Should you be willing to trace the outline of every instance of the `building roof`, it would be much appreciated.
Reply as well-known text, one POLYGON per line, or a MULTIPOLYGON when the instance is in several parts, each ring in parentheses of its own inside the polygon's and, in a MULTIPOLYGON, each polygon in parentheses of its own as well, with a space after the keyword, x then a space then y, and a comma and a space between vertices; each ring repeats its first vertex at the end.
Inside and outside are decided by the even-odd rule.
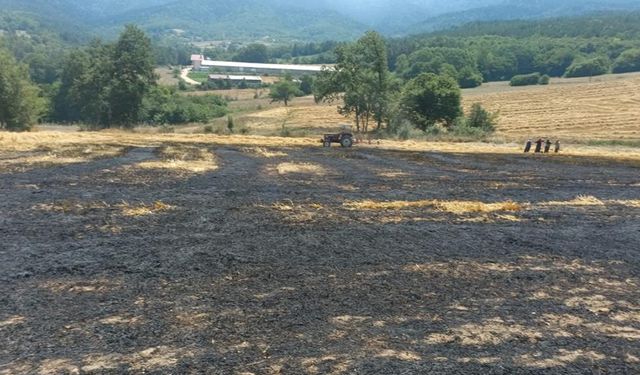
MULTIPOLYGON (((194 60, 192 55, 192 61, 201 61, 201 66, 208 67, 231 68, 258 69, 283 70, 305 72, 320 72, 324 65, 313 65, 291 64, 270 64, 254 63, 238 62, 205 60, 200 60, 197 58, 194 60)), ((193 55, 197 57, 199 55, 193 55)))
POLYGON ((192 56, 191 54, 191 59, 192 63, 194 61, 202 61, 204 60, 204 56, 202 55, 193 54, 192 56))
POLYGON ((239 81, 243 80, 250 81, 258 81, 262 82, 262 78, 260 76, 246 75, 232 75, 216 74, 212 74, 208 76, 210 80, 230 80, 239 81))

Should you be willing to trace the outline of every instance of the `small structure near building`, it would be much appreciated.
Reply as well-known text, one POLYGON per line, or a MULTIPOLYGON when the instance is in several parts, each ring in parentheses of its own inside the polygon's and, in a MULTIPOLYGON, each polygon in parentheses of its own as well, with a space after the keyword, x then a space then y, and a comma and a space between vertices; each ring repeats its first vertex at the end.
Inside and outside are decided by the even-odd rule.
POLYGON ((233 75, 215 74, 211 74, 207 79, 211 82, 221 83, 227 86, 246 87, 261 87, 263 83, 263 79, 259 76, 245 75, 233 75))

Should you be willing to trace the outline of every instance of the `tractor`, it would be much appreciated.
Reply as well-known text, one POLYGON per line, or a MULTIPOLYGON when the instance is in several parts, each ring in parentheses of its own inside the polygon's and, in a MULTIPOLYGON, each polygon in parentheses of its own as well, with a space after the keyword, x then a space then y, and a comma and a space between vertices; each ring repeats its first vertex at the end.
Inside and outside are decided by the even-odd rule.
POLYGON ((321 140, 323 147, 331 147, 331 143, 339 143, 343 147, 349 148, 355 143, 355 139, 352 133, 346 130, 342 130, 340 133, 330 134, 325 134, 321 140))

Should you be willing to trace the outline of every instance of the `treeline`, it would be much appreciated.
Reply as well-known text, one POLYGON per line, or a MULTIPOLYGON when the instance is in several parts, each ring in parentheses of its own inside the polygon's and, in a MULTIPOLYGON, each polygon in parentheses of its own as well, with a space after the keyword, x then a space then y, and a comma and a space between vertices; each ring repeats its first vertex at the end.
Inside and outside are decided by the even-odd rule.
POLYGON ((242 45, 238 43, 230 43, 227 45, 206 47, 200 51, 205 56, 212 59, 226 61, 236 61, 260 63, 284 63, 307 64, 328 64, 336 62, 336 56, 334 51, 337 46, 344 44, 344 42, 328 41, 324 42, 296 43, 290 45, 274 45, 270 46, 260 43, 251 43, 246 45, 242 45))
MULTIPOLYGON (((446 31, 386 40, 388 68, 405 81, 424 73, 446 74, 455 79, 462 88, 478 87, 482 82, 511 80, 515 76, 537 73, 554 77, 575 77, 594 76, 609 73, 622 73, 640 71, 640 13, 602 13, 602 14, 572 18, 563 18, 535 21, 501 21, 469 24, 446 31)), ((331 64, 339 61, 334 49, 345 44, 337 42, 294 44, 286 46, 268 46, 257 43, 244 46, 236 45, 205 49, 205 55, 216 59, 255 62, 271 62, 331 64)))
POLYGON ((608 13, 590 17, 566 18, 538 21, 509 21, 471 24, 447 31, 391 40, 387 41, 390 68, 406 80, 425 72, 448 74, 457 79, 461 87, 474 87, 485 81, 510 80, 513 76, 537 73, 554 77, 580 77, 614 73, 640 71, 640 13, 624 14, 612 14, 608 13))
POLYGON ((53 75, 51 81, 38 82, 38 87, 33 82, 33 67, 19 61, 6 49, 0 48, 0 64, 2 71, 0 82, 0 127, 12 130, 28 130, 38 119, 61 123, 83 123, 96 128, 117 127, 132 127, 139 123, 156 124, 169 124, 193 122, 206 122, 213 118, 227 115, 227 103, 218 96, 185 97, 176 93, 176 88, 158 87, 154 70, 156 63, 151 41, 141 30, 134 26, 127 26, 117 41, 110 43, 94 41, 88 47, 72 49, 65 54, 60 70, 53 75))

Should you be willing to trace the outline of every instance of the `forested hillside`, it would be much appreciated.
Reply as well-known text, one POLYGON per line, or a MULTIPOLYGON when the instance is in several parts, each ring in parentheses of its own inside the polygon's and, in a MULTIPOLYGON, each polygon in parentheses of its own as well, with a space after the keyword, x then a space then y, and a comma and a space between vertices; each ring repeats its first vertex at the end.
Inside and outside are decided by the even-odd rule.
POLYGON ((53 27, 71 29, 88 25, 96 34, 113 39, 125 23, 136 23, 153 37, 175 32, 192 39, 223 39, 241 41, 271 40, 280 42, 293 41, 353 40, 368 29, 374 29, 388 36, 401 36, 444 29, 471 22, 494 20, 535 19, 564 16, 574 16, 597 11, 628 10, 640 9, 640 0, 566 0, 562 1, 544 0, 529 1, 519 0, 453 0, 445 2, 437 0, 343 0, 173 0, 0 0, 0 13, 14 11, 25 12, 53 27))
POLYGON ((510 21, 477 23, 463 26, 447 31, 389 40, 389 64, 401 78, 409 79, 423 72, 444 73, 456 76, 463 87, 474 87, 482 81, 508 80, 517 75, 537 72, 558 77, 564 75, 568 77, 597 75, 612 72, 617 73, 640 70, 640 13, 606 13, 576 18, 561 18, 539 21, 510 21))
POLYGON ((404 28, 391 30, 397 34, 412 34, 442 30, 461 25, 465 25, 472 22, 477 22, 499 20, 503 21, 510 20, 531 20, 560 17, 579 16, 592 13, 605 11, 640 10, 640 0, 612 0, 606 1, 584 0, 565 0, 561 1, 549 0, 524 1, 520 0, 508 0, 497 3, 486 5, 479 3, 475 6, 456 12, 450 12, 432 17, 426 17, 421 21, 404 28))

